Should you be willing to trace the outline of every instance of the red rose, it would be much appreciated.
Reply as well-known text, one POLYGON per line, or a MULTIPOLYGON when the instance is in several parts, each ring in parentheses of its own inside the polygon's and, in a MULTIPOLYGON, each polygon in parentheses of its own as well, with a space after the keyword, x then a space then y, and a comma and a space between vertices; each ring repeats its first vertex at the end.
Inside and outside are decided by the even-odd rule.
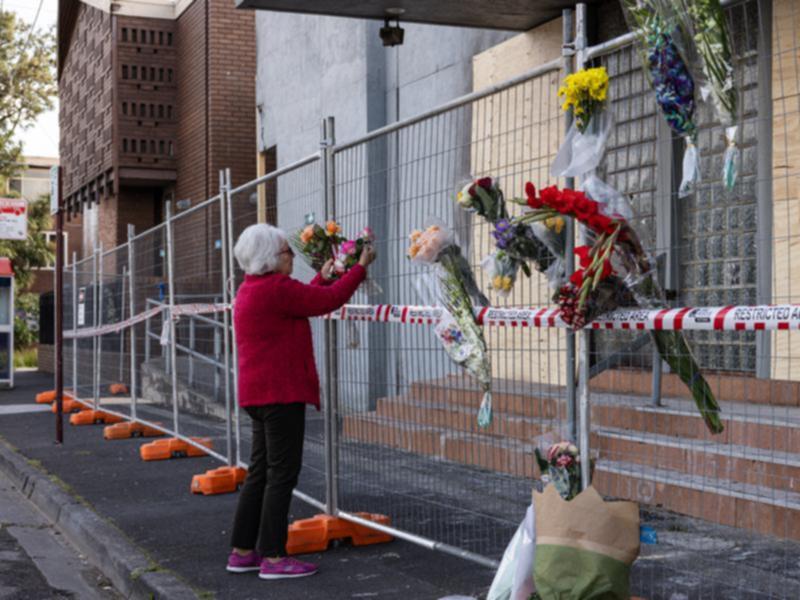
POLYGON ((598 204, 594 201, 586 197, 584 193, 580 192, 577 192, 573 201, 573 207, 575 215, 577 219, 584 222, 594 215, 598 213, 598 204))
POLYGON ((614 220, 600 213, 593 214, 586 220, 589 227, 598 233, 604 233, 611 234, 615 231, 617 224, 614 220))
POLYGON ((587 245, 583 245, 575 248, 574 253, 579 257, 579 261, 580 267, 585 269, 591 264, 592 260, 590 253, 591 247, 587 245))
POLYGON ((476 195, 475 184, 473 184, 469 187, 468 192, 469 196, 473 197, 476 195))
POLYGON ((483 188, 488 191, 490 191, 492 187, 492 178, 490 177, 485 177, 477 180, 477 185, 483 188))
POLYGON ((609 277, 613 272, 613 270, 610 259, 606 259, 603 263, 601 272, 600 279, 603 280, 609 277))
POLYGON ((582 287, 584 279, 584 271, 579 269, 574 272, 570 277, 570 282, 578 288, 582 287))
POLYGON ((527 199, 527 206, 535 210, 540 208, 544 205, 541 199, 536 196, 536 190, 532 183, 528 182, 525 187, 525 191, 527 199))

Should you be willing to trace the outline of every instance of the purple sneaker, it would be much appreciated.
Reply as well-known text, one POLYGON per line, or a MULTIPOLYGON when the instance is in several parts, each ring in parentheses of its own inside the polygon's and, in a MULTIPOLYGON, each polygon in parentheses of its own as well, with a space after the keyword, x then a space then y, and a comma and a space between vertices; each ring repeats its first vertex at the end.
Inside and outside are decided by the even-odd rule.
POLYGON ((235 573, 242 573, 260 570, 261 558, 260 556, 255 550, 246 555, 242 555, 234 551, 232 551, 229 557, 226 569, 228 572, 235 573))
POLYGON ((279 561, 274 562, 264 559, 261 564, 259 576, 262 579, 271 579, 294 578, 309 576, 315 574, 318 569, 317 565, 311 563, 300 561, 291 557, 283 557, 279 561))

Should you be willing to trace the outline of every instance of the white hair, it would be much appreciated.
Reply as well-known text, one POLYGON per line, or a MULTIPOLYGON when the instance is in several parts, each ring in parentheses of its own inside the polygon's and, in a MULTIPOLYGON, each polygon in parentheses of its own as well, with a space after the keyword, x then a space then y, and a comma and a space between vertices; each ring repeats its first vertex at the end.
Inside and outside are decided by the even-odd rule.
POLYGON ((248 226, 241 234, 234 247, 234 254, 242 270, 248 275, 259 275, 269 272, 274 271, 277 266, 280 253, 284 244, 287 240, 286 235, 281 229, 268 224, 261 223, 248 226))

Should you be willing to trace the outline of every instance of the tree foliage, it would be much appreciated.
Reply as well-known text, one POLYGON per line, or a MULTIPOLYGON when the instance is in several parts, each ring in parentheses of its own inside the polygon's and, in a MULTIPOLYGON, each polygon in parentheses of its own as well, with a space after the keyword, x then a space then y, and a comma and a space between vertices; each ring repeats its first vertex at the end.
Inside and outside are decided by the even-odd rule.
POLYGON ((32 26, 18 19, 14 12, 0 10, 0 178, 6 178, 14 174, 18 166, 22 149, 21 144, 16 138, 19 132, 30 126, 41 113, 52 108, 56 89, 55 67, 56 63, 55 36, 53 31, 33 30, 32 26))

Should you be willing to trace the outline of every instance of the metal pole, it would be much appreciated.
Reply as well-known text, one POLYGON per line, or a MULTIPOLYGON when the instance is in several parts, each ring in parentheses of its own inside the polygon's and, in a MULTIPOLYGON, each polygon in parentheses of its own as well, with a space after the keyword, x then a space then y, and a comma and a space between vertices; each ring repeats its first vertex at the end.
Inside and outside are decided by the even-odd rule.
POLYGON ((190 386, 193 384, 194 374, 194 360, 192 352, 194 351, 195 339, 195 319, 189 315, 189 346, 190 352, 188 356, 188 382, 190 386))
MULTIPOLYGON (((227 249, 228 277, 226 284, 227 293, 231 307, 230 314, 233 315, 233 307, 235 296, 234 282, 235 278, 235 271, 233 250, 234 240, 232 196, 232 181, 230 169, 225 168, 225 189, 224 196, 227 218, 222 221, 225 225, 228 245, 227 249)), ((236 343, 235 329, 232 325, 229 330, 232 355, 232 362, 233 388, 232 392, 233 400, 236 465, 241 464, 241 447, 240 414, 238 399, 238 351, 236 343)))
MULTIPOLYGON (((103 307, 104 275, 103 246, 101 242, 98 252, 98 284, 97 288, 98 292, 97 311, 97 325, 102 327, 103 321, 103 307)), ((98 342, 96 381, 95 396, 95 409, 99 408, 100 404, 102 377, 102 364, 103 340, 102 336, 97 336, 98 342)))
MULTIPOLYGON (((124 329, 120 331, 119 350, 119 374, 118 379, 119 383, 123 383, 124 379, 124 358, 125 336, 125 331, 124 329)), ((126 282, 128 278, 127 275, 127 265, 123 265, 122 269, 121 302, 121 315, 120 320, 124 322, 126 309, 124 299, 125 301, 126 282)))
MULTIPOLYGON (((574 331, 566 330, 566 370, 567 438, 573 442, 577 442, 576 409, 576 386, 575 379, 576 357, 576 337, 574 331)), ((568 75, 574 71, 575 42, 574 19, 574 9, 563 9, 562 14, 562 21, 563 43, 562 51, 564 76, 568 75)), ((574 248, 575 226, 573 219, 566 219, 565 269, 567 273, 572 273, 574 269, 574 248)), ((565 127, 567 132, 572 124, 572 113, 568 110, 565 114, 565 127)), ((565 182, 565 188, 574 189, 575 182, 573 177, 566 177, 565 182)))
MULTIPOLYGON (((325 452, 326 487, 326 513, 334 516, 338 513, 338 451, 337 430, 338 384, 337 328, 334 320, 326 321, 325 340, 326 386, 324 419, 325 427, 325 436, 324 440, 325 452)), ((334 157, 333 149, 335 142, 335 123, 333 117, 326 117, 322 123, 322 135, 321 148, 323 155, 323 193, 326 217, 335 220, 336 211, 334 157)))
POLYGON ((73 337, 72 344, 73 352, 72 365, 73 387, 73 398, 78 399, 78 372, 77 368, 78 360, 78 340, 76 336, 78 327, 77 284, 77 252, 72 252, 72 294, 73 298, 72 302, 73 306, 73 337))
POLYGON ((166 202, 166 242, 168 282, 168 302, 169 310, 166 315, 169 320, 169 352, 170 362, 172 366, 171 373, 172 400, 173 402, 173 425, 175 435, 179 435, 178 392, 177 388, 178 380, 177 372, 176 333, 175 321, 172 314, 175 304, 174 281, 174 242, 172 232, 172 209, 171 202, 166 202))
MULTIPOLYGON (((230 340, 231 318, 230 311, 224 311, 223 316, 224 335, 223 339, 225 408, 226 452, 229 466, 238 465, 239 460, 238 435, 237 438, 237 446, 234 459, 233 440, 233 420, 231 394, 231 381, 230 340)), ((228 244, 226 220, 227 215, 226 208, 227 199, 226 188, 226 173, 221 169, 219 173, 220 195, 220 216, 221 255, 222 293, 223 303, 229 303, 228 288, 228 255, 231 250, 228 244)), ((236 418, 238 433, 238 412, 236 418)))
MULTIPOLYGON (((128 287, 129 293, 129 313, 132 317, 135 313, 135 276, 134 278, 135 267, 134 244, 133 239, 135 236, 135 226, 129 223, 127 227, 128 241, 128 273, 129 283, 128 287)), ((137 381, 136 358, 136 346, 135 325, 130 328, 129 340, 130 344, 130 383, 131 405, 131 418, 137 419, 137 381)))
MULTIPOLYGON (((93 256, 92 295, 93 299, 92 306, 93 311, 92 320, 93 327, 97 328, 98 324, 98 249, 95 245, 93 252, 93 256)), ((92 364, 93 368, 92 375, 92 389, 93 405, 94 409, 98 409, 99 392, 98 385, 98 336, 92 335, 92 364)))
MULTIPOLYGON (((579 444, 581 463, 581 474, 582 488, 584 489, 591 484, 590 453, 590 392, 589 388, 590 366, 590 330, 584 328, 580 333, 579 378, 578 400, 579 406, 579 444)), ((583 68, 585 51, 587 44, 587 5, 579 2, 576 6, 576 35, 575 39, 576 61, 576 68, 583 68)), ((585 237, 584 231, 581 237, 585 237)))
MULTIPOLYGON (((63 178, 59 168, 58 189, 59 196, 56 200, 57 211, 56 216, 56 250, 55 273, 55 284, 54 288, 55 298, 55 353, 56 357, 55 378, 57 412, 56 413, 56 443, 63 444, 63 303, 63 259, 64 255, 63 232, 63 211, 61 207, 61 187, 63 178)), ((13 363, 10 369, 13 378, 13 363)))

